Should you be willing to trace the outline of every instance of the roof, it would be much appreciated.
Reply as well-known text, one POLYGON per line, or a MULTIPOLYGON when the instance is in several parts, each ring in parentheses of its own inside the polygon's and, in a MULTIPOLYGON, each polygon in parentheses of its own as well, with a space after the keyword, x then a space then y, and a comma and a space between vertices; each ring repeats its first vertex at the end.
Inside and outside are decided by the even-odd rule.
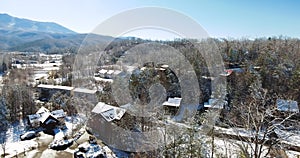
POLYGON ((98 91, 96 90, 92 90, 84 88, 76 88, 73 90, 74 92, 83 93, 94 94, 98 91))
POLYGON ((167 70, 164 68, 158 68, 158 70, 163 71, 167 70))
POLYGON ((59 109, 61 110, 56 110, 51 112, 51 114, 57 118, 61 118, 66 116, 65 112, 63 111, 65 110, 59 109))
POLYGON ((98 72, 101 74, 105 74, 107 71, 108 70, 102 69, 98 72))
POLYGON ((113 82, 113 79, 106 79, 99 77, 95 77, 93 78, 97 81, 108 82, 113 82))
POLYGON ((36 87, 40 88, 53 89, 63 90, 67 90, 70 91, 74 89, 74 87, 65 86, 51 85, 50 85, 41 84, 36 87))
POLYGON ((38 114, 49 113, 50 111, 46 108, 43 106, 35 113, 38 114))
POLYGON ((206 101, 204 104, 204 107, 208 108, 223 109, 224 108, 224 104, 227 104, 227 102, 223 100, 221 103, 221 104, 216 103, 218 102, 218 99, 209 99, 207 103, 206 101))
POLYGON ((44 123, 44 121, 46 121, 48 117, 53 117, 55 119, 62 118, 66 116, 65 112, 62 109, 53 111, 51 113, 49 110, 42 106, 37 112, 36 114, 28 115, 28 117, 30 124, 32 124, 36 122, 40 122, 44 123))
POLYGON ((279 111, 290 112, 299 112, 298 104, 297 101, 288 100, 278 99, 277 100, 277 108, 279 111))
POLYGON ((164 106, 168 106, 179 107, 181 102, 182 98, 174 97, 176 98, 168 98, 168 101, 164 102, 163 105, 164 106))
POLYGON ((112 75, 114 72, 114 70, 108 70, 107 73, 108 75, 112 75))
POLYGON ((161 68, 165 68, 165 69, 169 67, 169 65, 162 65, 161 68))
POLYGON ((233 70, 229 69, 228 69, 224 71, 225 72, 219 75, 223 76, 228 76, 232 74, 233 70))
POLYGON ((118 75, 123 72, 119 70, 115 70, 113 74, 116 75, 118 75))
POLYGON ((33 124, 35 122, 39 122, 39 120, 41 116, 40 114, 31 114, 33 115, 28 115, 28 117, 30 124, 33 124))
POLYGON ((222 72, 220 75, 223 76, 230 76, 233 72, 240 73, 244 72, 245 71, 241 68, 233 68, 229 69, 226 69, 223 74, 222 72))
POLYGON ((94 113, 101 114, 104 118, 106 120, 109 122, 116 119, 119 120, 120 120, 125 113, 126 111, 125 109, 109 105, 102 102, 99 102, 94 108, 92 111, 94 113))
POLYGON ((51 120, 55 119, 55 121, 58 121, 57 118, 50 113, 45 113, 45 115, 44 113, 40 119, 39 119, 41 123, 48 124, 54 121, 50 121, 46 119, 51 118, 53 119, 51 120))

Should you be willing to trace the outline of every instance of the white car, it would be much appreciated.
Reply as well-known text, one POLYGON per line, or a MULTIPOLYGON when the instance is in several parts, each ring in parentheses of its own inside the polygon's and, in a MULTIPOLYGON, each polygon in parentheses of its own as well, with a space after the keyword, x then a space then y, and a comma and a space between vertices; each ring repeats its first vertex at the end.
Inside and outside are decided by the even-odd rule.
POLYGON ((20 136, 20 139, 23 140, 29 140, 35 137, 36 137, 36 135, 35 131, 29 131, 25 133, 20 136))

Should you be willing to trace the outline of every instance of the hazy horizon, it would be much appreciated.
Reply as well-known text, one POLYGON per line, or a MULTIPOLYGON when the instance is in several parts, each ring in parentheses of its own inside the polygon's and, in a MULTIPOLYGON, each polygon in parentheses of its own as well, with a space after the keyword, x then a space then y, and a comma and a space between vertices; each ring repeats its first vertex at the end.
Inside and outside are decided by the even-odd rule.
MULTIPOLYGON (((0 13, 5 13, 20 18, 24 18, 37 21, 50 22, 54 22, 74 31, 80 33, 89 33, 99 24, 112 16, 127 10, 148 6, 166 8, 179 12, 193 19, 205 29, 211 37, 220 38, 233 38, 237 39, 244 38, 249 38, 251 39, 263 37, 284 36, 295 38, 300 38, 300 23, 297 19, 300 14, 298 7, 300 2, 290 0, 286 1, 272 0, 261 1, 257 0, 253 1, 239 1, 235 0, 223 1, 191 1, 187 2, 175 1, 137 1, 133 0, 127 1, 112 1, 110 2, 94 0, 84 3, 78 0, 72 1, 39 1, 35 0, 23 1, 16 1, 2 0, 0 3, 0 13)), ((134 31, 126 35, 133 36, 148 39, 173 39, 177 37, 167 32, 157 31, 153 31, 157 33, 147 33, 140 31, 134 31)))

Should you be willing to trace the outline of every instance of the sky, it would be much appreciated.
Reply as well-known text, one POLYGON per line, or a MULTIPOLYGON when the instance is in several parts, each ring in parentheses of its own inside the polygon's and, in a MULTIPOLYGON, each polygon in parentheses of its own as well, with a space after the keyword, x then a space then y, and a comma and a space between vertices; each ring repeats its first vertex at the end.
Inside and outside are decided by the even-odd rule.
MULTIPOLYGON (((188 1, 178 0, 91 0, 81 1, 83 0, 28 0, 24 1, 20 0, 0 0, 0 13, 6 13, 17 17, 40 21, 55 22, 79 33, 89 33, 100 24, 113 16, 128 10, 143 7, 156 7, 167 8, 185 15, 194 20, 204 28, 211 37, 226 38, 256 38, 261 37, 284 36, 300 38, 300 1, 294 0, 251 0, 247 1, 243 0, 186 0, 188 1)), ((155 36, 159 37, 174 35, 162 30, 154 33, 148 30, 144 31, 134 31, 127 34, 134 36, 155 36)))

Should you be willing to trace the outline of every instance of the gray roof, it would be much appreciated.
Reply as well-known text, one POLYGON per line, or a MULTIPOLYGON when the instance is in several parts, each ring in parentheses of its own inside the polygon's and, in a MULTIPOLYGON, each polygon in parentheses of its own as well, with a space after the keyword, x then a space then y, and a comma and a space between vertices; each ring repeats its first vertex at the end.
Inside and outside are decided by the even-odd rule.
POLYGON ((277 100, 277 108, 279 111, 290 112, 299 112, 298 104, 297 101, 288 100, 278 99, 277 100))
POLYGON ((62 118, 66 116, 65 112, 63 111, 65 110, 59 109, 61 110, 56 110, 51 112, 51 114, 57 118, 62 118))

